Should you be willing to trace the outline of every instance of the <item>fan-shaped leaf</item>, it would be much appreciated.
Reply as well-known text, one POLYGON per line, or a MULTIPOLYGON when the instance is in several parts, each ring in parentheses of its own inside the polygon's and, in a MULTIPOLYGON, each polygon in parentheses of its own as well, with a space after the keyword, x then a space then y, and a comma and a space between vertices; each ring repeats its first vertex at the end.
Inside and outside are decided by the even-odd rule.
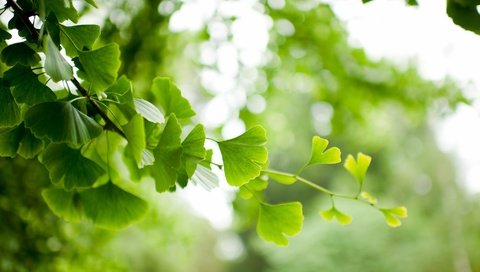
POLYGON ((351 223, 352 219, 350 216, 344 213, 343 213, 334 207, 331 208, 331 209, 320 212, 320 214, 324 219, 328 221, 332 221, 334 217, 335 218, 336 218, 339 223, 343 225, 346 225, 351 223))
POLYGON ((162 113, 158 110, 158 108, 151 103, 143 99, 138 98, 134 98, 134 102, 137 113, 141 115, 146 119, 151 122, 156 123, 163 123, 164 121, 164 117, 162 113))
POLYGON ((48 87, 42 83, 38 79, 38 75, 33 72, 30 68, 22 65, 16 65, 4 73, 4 79, 7 80, 12 87, 12 93, 17 103, 25 103, 31 105, 33 105, 44 102, 52 101, 56 99, 54 92, 48 87))
POLYGON ((157 147, 154 151, 155 163, 151 166, 149 168, 155 180, 156 185, 156 189, 159 193, 165 191, 174 186, 177 179, 177 172, 180 166, 182 150, 180 137, 181 135, 181 127, 174 115, 171 115, 169 118, 161 135, 159 143, 157 147))
POLYGON ((361 187, 362 185, 367 171, 371 162, 371 157, 360 152, 360 153, 357 154, 357 158, 355 161, 355 159, 352 155, 348 155, 346 160, 345 161, 344 166, 347 170, 356 180, 359 184, 361 187))
POLYGON ((284 246, 288 245, 288 241, 285 235, 293 236, 300 232, 303 224, 303 217, 302 206, 300 202, 293 202, 287 203, 273 205, 262 203, 260 205, 259 217, 257 227, 257 231, 261 238, 267 241, 272 242, 280 246, 284 246))
POLYGON ((99 36, 100 32, 100 27, 96 25, 82 25, 68 26, 60 25, 61 35, 61 42, 67 53, 70 57, 74 57, 78 55, 78 51, 87 51, 92 49, 95 42, 99 36))
POLYGON ((24 133, 19 146, 17 153, 23 157, 23 158, 30 159, 34 157, 42 151, 44 147, 44 142, 33 135, 29 129, 24 129, 24 133))
POLYGON ((144 151, 146 147, 146 143, 144 125, 144 120, 141 116, 137 114, 131 119, 127 125, 123 126, 123 130, 127 138, 128 142, 128 146, 131 150, 134 158, 140 168, 144 166, 143 161, 144 151))
POLYGON ((117 44, 110 44, 95 50, 79 52, 79 60, 82 66, 84 77, 90 82, 89 88, 98 93, 105 91, 112 83, 114 83, 117 77, 117 73, 120 66, 120 51, 117 44))
POLYGON ((82 156, 80 150, 70 148, 63 144, 51 144, 41 156, 41 161, 49 171, 50 177, 52 182, 57 185, 61 184, 69 191, 74 189, 91 187, 99 177, 100 177, 105 173, 104 169, 91 160, 82 156))
POLYGON ((66 61, 60 53, 59 49, 57 47, 50 36, 46 36, 45 41, 45 53, 46 57, 45 62, 45 72, 50 76, 53 81, 57 82, 63 80, 70 80, 73 76, 73 72, 72 68, 66 61))
POLYGON ((67 221, 77 222, 81 220, 83 216, 83 211, 82 209, 80 195, 75 192, 67 192, 62 189, 56 188, 50 188, 42 191, 42 195, 45 201, 54 214, 58 216, 63 218, 67 221))
POLYGON ((78 19, 78 14, 75 8, 72 3, 72 0, 44 0, 45 11, 45 15, 47 15, 51 12, 54 13, 60 23, 61 22, 66 20, 70 20, 75 23, 76 23, 78 19))
POLYGON ((218 143, 223 158, 225 175, 228 183, 234 186, 240 186, 248 182, 252 179, 258 176, 263 168, 267 164, 268 158, 268 154, 265 145, 267 140, 265 130, 260 126, 255 126, 236 138, 224 141, 218 143))
POLYGON ((10 91, 8 87, 0 85, 0 128, 4 128, 13 127, 17 125, 21 122, 21 114, 20 109, 10 91))
POLYGON ((75 145, 81 145, 100 135, 102 131, 102 127, 97 122, 80 111, 71 105, 71 103, 60 101, 49 102, 38 104, 29 109, 25 116, 25 126, 31 129, 31 130, 36 137, 41 139, 46 137, 53 142, 58 143, 69 143, 75 145))
POLYGON ((36 64, 41 60, 38 54, 24 42, 20 43, 16 43, 9 45, 2 50, 1 54, 1 58, 2 62, 3 62, 9 66, 13 66, 18 63, 22 64, 26 66, 32 66, 36 64))
POLYGON ((206 167, 200 164, 199 164, 195 172, 191 178, 192 183, 196 185, 200 185, 201 186, 208 191, 209 191, 214 188, 218 187, 219 181, 218 177, 216 174, 206 167))
POLYGON ((16 154, 19 147, 21 135, 22 135, 23 128, 22 126, 18 126, 18 127, 10 129, 1 133, 0 134, 0 157, 14 157, 16 154))
POLYGON ((162 77, 158 77, 154 79, 152 87, 152 92, 156 95, 161 106, 164 112, 165 116, 167 116, 173 113, 180 119, 192 117, 196 114, 192 109, 190 104, 188 100, 183 97, 179 89, 170 79, 162 77))
POLYGON ((336 147, 332 147, 326 150, 326 148, 328 145, 329 141, 318 136, 312 137, 312 147, 311 154, 309 162, 305 166, 305 167, 316 164, 335 164, 341 162, 341 154, 340 150, 336 147))
POLYGON ((85 217, 93 221, 94 224, 100 227, 111 229, 120 229, 135 221, 139 220, 146 212, 148 208, 147 202, 140 198, 130 193, 125 191, 109 181, 107 184, 96 188, 87 190, 80 193, 84 211, 85 217))

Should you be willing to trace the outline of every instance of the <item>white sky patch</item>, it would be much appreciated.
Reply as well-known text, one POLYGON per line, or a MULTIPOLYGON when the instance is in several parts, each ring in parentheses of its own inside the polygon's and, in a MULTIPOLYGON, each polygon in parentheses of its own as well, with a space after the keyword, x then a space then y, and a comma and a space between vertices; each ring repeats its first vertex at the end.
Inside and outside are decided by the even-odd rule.
MULTIPOLYGON (((328 0, 335 12, 346 25, 351 43, 365 49, 368 55, 374 58, 387 58, 402 66, 412 59, 417 63, 420 72, 425 78, 433 80, 440 80, 448 75, 456 80, 468 95, 473 95, 476 99, 480 98, 480 79, 479 75, 480 67, 480 37, 455 25, 446 14, 445 9, 446 1, 430 0, 419 1, 419 7, 409 7, 405 5, 403 0, 376 0, 364 5, 360 0, 328 0)), ((467 106, 461 107, 454 115, 435 125, 439 144, 443 151, 452 153, 457 158, 456 162, 460 180, 470 193, 480 192, 480 140, 480 123, 479 104, 472 107, 467 106)))

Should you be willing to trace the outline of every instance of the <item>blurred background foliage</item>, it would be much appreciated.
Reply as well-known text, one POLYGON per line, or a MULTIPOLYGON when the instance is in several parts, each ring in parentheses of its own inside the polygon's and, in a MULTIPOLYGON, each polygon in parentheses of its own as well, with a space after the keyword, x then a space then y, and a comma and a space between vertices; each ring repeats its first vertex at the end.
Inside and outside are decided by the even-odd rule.
MULTIPOLYGON (((185 204, 172 193, 152 197, 152 210, 143 221, 116 233, 100 230, 87 223, 71 224, 56 218, 41 199, 40 190, 48 185, 47 173, 39 163, 17 159, 0 161, 0 271, 86 271, 138 271, 480 271, 479 198, 465 192, 457 178, 451 157, 441 152, 433 134, 431 123, 454 111, 457 104, 468 102, 453 81, 432 82, 422 79, 413 65, 399 68, 385 60, 371 60, 362 49, 352 47, 348 42, 348 34, 329 7, 316 1, 214 1, 182 2, 174 0, 117 0, 98 2, 100 10, 84 9, 84 21, 95 20, 103 25, 102 41, 119 43, 122 53, 122 72, 134 81, 136 92, 154 101, 155 97, 148 90, 152 78, 159 75, 172 77, 192 101, 199 114, 199 121, 205 122, 211 134, 226 137, 230 132, 257 124, 265 126, 268 132, 271 168, 293 172, 305 162, 309 154, 311 137, 318 134, 342 149, 344 155, 360 150, 374 158, 367 177, 367 190, 385 201, 385 206, 402 203, 409 208, 409 217, 401 228, 389 229, 378 212, 348 201, 337 203, 339 207, 353 216, 354 222, 347 227, 323 221, 317 214, 328 207, 328 198, 300 185, 282 186, 271 183, 265 198, 274 203, 300 198, 305 206, 306 219, 302 233, 292 239, 290 247, 282 248, 269 245, 259 239, 255 231, 255 207, 241 199, 234 199, 235 220, 229 232, 214 230, 206 220, 194 216, 185 204), (242 244, 235 259, 222 256, 222 238, 237 235, 242 244), (177 15, 197 7, 197 25, 181 28, 177 15), (250 20, 252 28, 243 31, 240 25, 250 20)), ((304 173, 307 178, 338 191, 348 193, 354 180, 339 166, 313 167, 304 173)))

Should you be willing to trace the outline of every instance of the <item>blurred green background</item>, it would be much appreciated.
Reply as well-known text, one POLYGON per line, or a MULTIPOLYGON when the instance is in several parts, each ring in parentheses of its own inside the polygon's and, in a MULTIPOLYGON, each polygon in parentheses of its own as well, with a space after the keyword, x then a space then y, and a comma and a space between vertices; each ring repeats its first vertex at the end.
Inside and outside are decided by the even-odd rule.
MULTIPOLYGON (((48 186, 48 174, 39 163, 17 159, 0 159, 0 271, 296 271, 480 271, 479 198, 465 192, 457 179, 452 159, 440 151, 430 123, 452 113, 458 105, 468 101, 453 81, 430 82, 423 79, 414 66, 399 68, 385 60, 371 60, 362 49, 352 47, 348 42, 348 34, 329 6, 313 1, 212 1, 186 2, 167 0, 116 0, 99 2, 99 11, 84 7, 84 21, 103 24, 102 42, 117 42, 121 48, 122 67, 120 72, 134 81, 136 94, 155 100, 148 90, 152 78, 159 75, 172 77, 183 89, 199 113, 198 121, 206 122, 210 135, 226 137, 255 124, 262 124, 268 130, 271 168, 293 172, 306 161, 310 151, 311 137, 321 135, 343 150, 343 156, 361 151, 372 156, 373 161, 367 177, 367 189, 384 201, 385 206, 403 204, 409 208, 409 217, 398 230, 387 227, 381 215, 368 207, 346 201, 336 204, 354 217, 349 227, 326 222, 317 213, 328 206, 328 198, 301 185, 283 186, 271 183, 266 198, 272 203, 300 199, 305 206, 305 223, 302 233, 291 239, 290 247, 279 248, 260 240, 255 233, 255 208, 242 199, 233 199, 234 220, 230 230, 216 230, 203 218, 196 217, 185 202, 174 194, 152 196, 152 209, 143 221, 118 232, 101 231, 89 223, 71 224, 58 219, 50 212, 40 196, 41 188, 48 186), (190 23, 183 22, 189 13, 194 15, 190 23)), ((308 169, 304 177, 338 191, 348 193, 353 181, 346 171, 340 165, 308 169)))

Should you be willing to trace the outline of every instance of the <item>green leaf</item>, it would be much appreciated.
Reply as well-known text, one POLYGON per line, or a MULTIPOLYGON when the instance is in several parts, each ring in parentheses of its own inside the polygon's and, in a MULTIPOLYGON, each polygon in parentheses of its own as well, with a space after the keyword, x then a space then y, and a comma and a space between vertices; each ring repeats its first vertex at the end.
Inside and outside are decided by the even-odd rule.
POLYGON ((37 64, 40 60, 40 56, 31 48, 25 43, 21 42, 22 43, 16 43, 9 45, 2 50, 1 54, 1 58, 2 62, 3 62, 9 66, 13 66, 18 63, 22 64, 26 66, 32 66, 37 64))
POLYGON ((129 105, 128 106, 134 111, 135 107, 132 89, 132 85, 130 81, 126 76, 121 76, 118 80, 105 91, 109 99, 116 101, 116 103, 129 105))
POLYGON ((42 191, 42 195, 45 201, 54 214, 62 218, 66 221, 77 222, 81 220, 83 216, 83 211, 81 206, 81 202, 80 195, 75 192, 67 192, 62 189, 53 188, 49 188, 42 191))
POLYGON ((96 8, 98 8, 98 7, 95 1, 93 0, 85 0, 85 2, 86 2, 92 6, 96 8))
POLYGON ((289 185, 294 183, 298 180, 297 179, 296 175, 292 175, 292 174, 276 172, 275 172, 270 171, 266 172, 271 179, 282 184, 289 185))
POLYGON ((37 155, 43 150, 44 146, 44 142, 33 135, 29 129, 24 129, 24 134, 22 139, 21 139, 17 153, 21 156, 26 159, 30 159, 35 157, 37 155))
POLYGON ((206 155, 206 150, 204 146, 205 138, 206 138, 205 133, 203 126, 199 124, 194 127, 190 132, 182 143, 182 147, 183 151, 182 156, 182 160, 184 163, 186 172, 189 178, 192 177, 196 169, 197 165, 200 161, 204 160, 206 155))
POLYGON ((323 211, 320 212, 320 214, 324 219, 328 221, 332 221, 334 217, 340 224, 345 225, 350 224, 352 220, 352 218, 348 215, 344 213, 343 213, 334 207, 331 208, 331 209, 323 211))
POLYGON ((134 102, 136 111, 146 119, 151 122, 156 123, 163 123, 164 121, 164 117, 162 113, 158 110, 158 108, 151 103, 146 100, 138 98, 134 98, 134 102))
POLYGON ((163 132, 161 135, 159 143, 156 149, 154 150, 155 162, 149 169, 151 169, 151 173, 155 180, 156 186, 156 190, 159 192, 163 192, 174 186, 177 179, 177 172, 180 166, 181 161, 182 149, 180 136, 182 131, 181 127, 176 118, 175 115, 171 115, 166 124, 163 132))
POLYGON ((5 128, 17 126, 21 121, 21 114, 20 109, 10 91, 9 88, 2 85, 0 85, 0 128, 5 128))
POLYGON ((119 229, 125 227, 129 224, 142 218, 148 209, 147 202, 140 198, 122 189, 110 182, 105 185, 92 189, 87 190, 80 193, 84 210, 85 217, 93 221, 94 224, 100 227, 111 229, 119 229))
POLYGON ((165 116, 167 116, 173 113, 180 119, 192 117, 196 114, 192 109, 190 104, 188 100, 183 97, 179 89, 169 78, 158 77, 154 79, 152 87, 152 91, 156 96, 164 112, 165 116))
POLYGON ((45 11, 45 15, 49 15, 50 12, 54 13, 60 23, 61 22, 66 20, 70 20, 75 23, 76 23, 78 19, 78 14, 75 8, 72 3, 72 0, 44 0, 45 11))
POLYGON ((7 31, 1 28, 0 29, 0 42, 4 42, 9 39, 12 38, 12 35, 7 31))
POLYGON ((55 82, 63 80, 70 80, 73 76, 73 72, 72 68, 66 61, 61 54, 59 50, 55 44, 50 36, 46 36, 44 45, 46 58, 45 61, 45 71, 51 78, 55 82))
POLYGON ((245 199, 249 199, 253 196, 253 192, 257 192, 265 190, 268 186, 268 182, 265 180, 259 177, 258 177, 245 184, 241 186, 239 191, 240 195, 241 196, 245 199))
POLYGON ((357 158, 355 161, 355 159, 352 155, 348 155, 346 160, 345 161, 344 166, 351 175, 356 179, 360 186, 362 186, 367 171, 371 162, 371 157, 360 152, 360 153, 357 154, 357 158))
POLYGON ((98 38, 100 34, 100 27, 97 25, 82 25, 68 26, 60 25, 61 35, 61 42, 66 51, 67 55, 71 57, 74 57, 78 55, 78 51, 87 51, 92 49, 95 42, 98 38))
POLYGON ((117 77, 117 73, 120 66, 120 51, 117 44, 110 44, 95 50, 89 51, 79 52, 79 60, 82 66, 85 79, 90 82, 89 89, 90 89, 98 93, 105 91, 108 87, 114 83, 117 77))
POLYGON ((141 116, 137 114, 131 119, 127 125, 123 126, 123 130, 127 138, 128 142, 127 146, 131 149, 133 157, 137 163, 138 167, 141 168, 144 166, 143 159, 144 154, 143 153, 146 147, 146 143, 144 125, 144 120, 141 116))
POLYGON ((1 133, 0 134, 0 157, 15 157, 16 154, 19 147, 21 134, 22 134, 22 126, 18 126, 20 127, 13 128, 1 133))
POLYGON ((16 65, 4 73, 4 79, 7 80, 12 87, 12 94, 15 99, 16 103, 25 103, 29 105, 33 105, 44 102, 52 101, 56 99, 55 93, 48 87, 42 83, 38 79, 38 75, 33 72, 30 68, 22 65, 16 65))
POLYGON ((91 187, 99 177, 105 174, 105 170, 94 162, 93 161, 82 156, 80 150, 70 148, 63 144, 50 144, 41 157, 41 161, 45 166, 49 172, 52 183, 59 185, 63 185, 66 190, 70 191, 74 189, 85 188, 91 187))
POLYGON ((233 186, 240 186, 248 182, 258 176, 263 168, 266 166, 268 159, 268 155, 266 147, 265 147, 267 139, 265 130, 260 126, 255 126, 236 138, 224 141, 218 143, 222 156, 224 164, 224 169, 227 182, 233 186))
POLYGON ((378 201, 377 200, 374 196, 367 192, 363 191, 364 192, 361 192, 360 196, 371 204, 377 204, 378 201))
POLYGON ((32 132, 36 137, 41 139, 45 137, 56 143, 69 143, 77 146, 87 143, 92 139, 100 135, 103 130, 101 126, 93 119, 89 117, 74 107, 71 103, 60 101, 48 102, 35 105, 28 110, 25 116, 25 126, 31 129, 32 132))
POLYGON ((338 147, 332 147, 327 150, 325 149, 328 145, 329 141, 318 136, 314 136, 312 139, 312 147, 311 154, 309 162, 305 166, 305 167, 316 164, 336 164, 341 162, 341 153, 338 147))
POLYGON ((285 235, 293 236, 300 232, 303 224, 303 219, 302 206, 300 202, 292 202, 290 203, 286 203, 273 205, 262 203, 260 205, 259 217, 257 227, 257 232, 265 241, 272 242, 280 246, 284 246, 288 245, 288 241, 285 235))
POLYGON ((399 218, 405 218, 408 216, 406 207, 401 206, 403 207, 398 207, 382 209, 379 209, 383 214, 385 218, 387 224, 391 227, 398 227, 402 224, 399 218))
POLYGON ((453 0, 447 0, 447 12, 448 16, 452 19, 454 23, 461 27, 465 29, 473 32, 480 35, 480 15, 477 10, 477 5, 479 4, 473 5, 464 5, 453 0))

